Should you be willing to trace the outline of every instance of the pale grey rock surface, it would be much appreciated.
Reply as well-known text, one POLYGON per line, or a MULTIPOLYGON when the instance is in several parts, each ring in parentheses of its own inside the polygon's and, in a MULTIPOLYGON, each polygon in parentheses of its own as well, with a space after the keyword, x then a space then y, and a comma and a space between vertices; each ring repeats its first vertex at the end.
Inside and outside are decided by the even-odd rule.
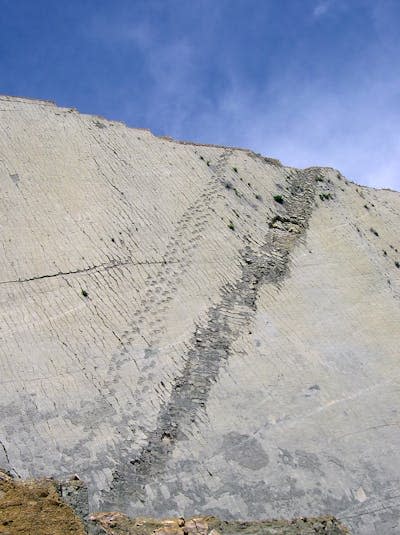
POLYGON ((151 133, 39 101, 0 96, 0 219, 2 252, 0 260, 0 465, 23 477, 78 474, 89 484, 92 509, 117 509, 132 515, 157 516, 211 514, 230 519, 255 519, 333 514, 350 526, 355 534, 399 533, 400 432, 399 428, 400 384, 400 240, 400 193, 356 186, 331 168, 294 169, 244 150, 176 142, 155 137, 151 133))

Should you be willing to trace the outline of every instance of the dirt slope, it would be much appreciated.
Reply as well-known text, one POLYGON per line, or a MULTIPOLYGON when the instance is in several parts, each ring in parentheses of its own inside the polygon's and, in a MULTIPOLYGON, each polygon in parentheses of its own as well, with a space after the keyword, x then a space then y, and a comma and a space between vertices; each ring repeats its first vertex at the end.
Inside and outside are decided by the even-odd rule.
POLYGON ((86 531, 81 520, 77 517, 72 509, 61 500, 58 490, 58 483, 49 479, 25 481, 15 480, 0 469, 0 535, 85 535, 86 531))

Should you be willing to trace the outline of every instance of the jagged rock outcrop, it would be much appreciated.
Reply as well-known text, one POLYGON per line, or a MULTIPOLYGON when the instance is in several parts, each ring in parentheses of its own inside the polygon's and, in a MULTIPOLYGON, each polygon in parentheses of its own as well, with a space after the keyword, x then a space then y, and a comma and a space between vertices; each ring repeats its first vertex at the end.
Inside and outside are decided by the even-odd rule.
POLYGON ((0 215, 2 251, 0 258, 0 464, 21 477, 63 476, 77 472, 89 483, 92 510, 119 510, 132 516, 213 515, 229 519, 254 519, 334 514, 362 534, 399 532, 400 432, 398 423, 400 320, 400 195, 394 191, 368 189, 349 182, 338 171, 328 168, 294 169, 246 150, 181 143, 41 101, 0 97, 0 215))

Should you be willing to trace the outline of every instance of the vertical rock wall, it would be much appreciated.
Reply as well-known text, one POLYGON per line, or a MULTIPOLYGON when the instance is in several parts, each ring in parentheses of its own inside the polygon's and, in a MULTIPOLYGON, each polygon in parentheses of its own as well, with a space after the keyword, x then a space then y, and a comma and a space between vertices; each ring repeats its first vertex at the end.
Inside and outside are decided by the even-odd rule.
POLYGON ((0 219, 2 252, 0 264, 0 464, 21 477, 78 474, 89 483, 91 509, 116 509, 132 515, 213 515, 233 519, 335 514, 361 533, 395 533, 399 528, 399 429, 398 425, 400 320, 400 194, 359 187, 329 168, 294 169, 245 150, 182 143, 44 102, 0 96, 0 219))

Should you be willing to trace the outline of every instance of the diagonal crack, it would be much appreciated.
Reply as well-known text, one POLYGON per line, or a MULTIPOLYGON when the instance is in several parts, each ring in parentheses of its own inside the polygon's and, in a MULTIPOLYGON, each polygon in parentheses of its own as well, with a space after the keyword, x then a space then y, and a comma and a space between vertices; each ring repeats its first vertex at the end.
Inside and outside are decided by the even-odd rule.
POLYGON ((173 261, 160 260, 135 262, 131 259, 126 260, 106 262, 86 268, 79 268, 75 270, 64 271, 60 271, 53 273, 39 275, 27 278, 22 278, 11 280, 0 281, 0 285, 16 283, 24 283, 39 280, 58 277, 92 272, 101 269, 108 270, 128 265, 137 266, 148 265, 175 264, 179 262, 173 261))
POLYGON ((2 441, 0 441, 0 445, 2 448, 4 452, 7 463, 10 465, 9 457, 8 454, 7 450, 2 441))

